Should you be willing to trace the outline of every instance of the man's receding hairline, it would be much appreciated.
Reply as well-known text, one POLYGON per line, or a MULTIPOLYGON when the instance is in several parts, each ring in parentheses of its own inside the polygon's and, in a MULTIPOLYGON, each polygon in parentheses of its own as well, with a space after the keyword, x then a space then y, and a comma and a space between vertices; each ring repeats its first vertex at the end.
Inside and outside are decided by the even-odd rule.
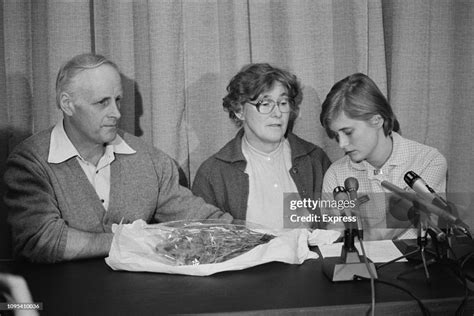
MULTIPOLYGON (((72 91, 78 91, 85 90, 84 88, 84 84, 77 85, 77 81, 80 77, 81 79, 81 74, 90 71, 96 70, 103 66, 107 66, 112 69, 114 70, 114 71, 117 75, 119 79, 121 90, 123 90, 123 88, 121 82, 121 77, 120 73, 113 65, 106 63, 102 63, 102 64, 89 68, 83 68, 78 71, 74 76, 70 78, 70 82, 69 86, 72 94, 72 91)), ((88 79, 85 83, 87 84, 89 81, 88 79)), ((67 92, 64 89, 63 92, 67 92)), ((89 86, 86 87, 89 88, 89 86)))

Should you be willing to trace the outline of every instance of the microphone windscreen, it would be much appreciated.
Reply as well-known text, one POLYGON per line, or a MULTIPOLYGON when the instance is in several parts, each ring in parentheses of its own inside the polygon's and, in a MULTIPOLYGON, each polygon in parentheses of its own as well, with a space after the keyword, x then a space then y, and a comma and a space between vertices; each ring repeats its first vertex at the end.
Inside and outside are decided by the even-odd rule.
POLYGON ((344 182, 345 189, 348 191, 357 191, 359 188, 359 184, 357 179, 353 177, 348 177, 344 182))
POLYGON ((342 186, 338 186, 334 188, 333 192, 333 196, 335 200, 343 199, 347 199, 347 194, 345 188, 342 186))
POLYGON ((404 176, 404 180, 408 186, 412 188, 413 185, 416 180, 420 178, 419 177, 414 171, 408 171, 404 176))
POLYGON ((417 218, 416 210, 412 207, 413 203, 404 199, 402 199, 392 194, 389 198, 389 211, 392 216, 399 221, 405 222, 409 221, 413 223, 417 218))

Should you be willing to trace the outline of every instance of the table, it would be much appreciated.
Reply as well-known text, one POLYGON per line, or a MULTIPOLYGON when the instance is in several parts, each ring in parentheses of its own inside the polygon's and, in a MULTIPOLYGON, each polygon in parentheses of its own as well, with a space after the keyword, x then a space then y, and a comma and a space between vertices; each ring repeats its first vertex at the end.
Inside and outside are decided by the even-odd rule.
MULTIPOLYGON (((43 315, 145 315, 207 313, 228 313, 254 315, 270 314, 274 315, 299 314, 324 315, 365 315, 370 305, 370 282, 362 281, 332 283, 322 274, 322 259, 308 260, 299 266, 280 263, 270 263, 240 271, 225 272, 205 277, 114 271, 108 267, 103 259, 93 259, 73 262, 54 264, 36 264, 12 262, 0 262, 0 271, 8 271, 24 276, 29 285, 35 302, 43 302, 43 315)), ((453 315, 463 296, 463 286, 447 271, 439 265, 430 266, 432 278, 428 285, 422 271, 415 272, 400 280, 396 280, 396 275, 410 267, 410 263, 396 263, 379 270, 379 277, 385 280, 392 281, 411 290, 414 294, 421 298, 434 315, 453 315)), ((376 315, 396 314, 421 315, 420 310, 416 302, 404 292, 382 284, 376 284, 376 315)), ((466 315, 472 315, 474 311, 474 299, 470 297, 468 303, 466 315)))

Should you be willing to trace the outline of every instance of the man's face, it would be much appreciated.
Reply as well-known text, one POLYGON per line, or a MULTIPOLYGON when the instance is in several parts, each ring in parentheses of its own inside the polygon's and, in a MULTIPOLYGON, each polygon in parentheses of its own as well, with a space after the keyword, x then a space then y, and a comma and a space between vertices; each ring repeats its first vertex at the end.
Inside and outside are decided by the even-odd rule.
POLYGON ((118 123, 121 116, 120 111, 120 101, 122 97, 122 92, 121 79, 119 74, 111 65, 102 65, 96 68, 84 70, 78 74, 73 78, 70 91, 72 104, 69 115, 69 130, 73 135, 68 135, 76 146, 86 147, 105 144, 114 140, 117 133, 118 123))

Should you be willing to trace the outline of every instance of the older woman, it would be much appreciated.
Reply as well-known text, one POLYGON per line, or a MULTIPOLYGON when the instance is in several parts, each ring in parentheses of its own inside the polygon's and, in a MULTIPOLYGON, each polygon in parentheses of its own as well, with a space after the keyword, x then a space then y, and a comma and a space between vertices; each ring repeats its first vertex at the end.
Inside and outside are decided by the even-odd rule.
MULTIPOLYGON (((193 184, 193 192, 207 201, 230 213, 237 219, 241 219, 275 228, 287 227, 287 220, 284 215, 283 198, 285 192, 295 192, 300 199, 313 199, 321 193, 323 175, 331 163, 321 148, 298 137, 289 131, 288 126, 292 124, 297 116, 302 97, 301 88, 296 76, 286 71, 264 63, 247 65, 236 75, 232 78, 227 88, 228 95, 223 99, 223 106, 237 125, 242 127, 235 137, 218 152, 203 163, 198 171, 193 184)), ((310 211, 319 213, 318 209, 310 211)))
POLYGON ((415 237, 406 234, 407 230, 401 229, 387 229, 387 212, 389 205, 384 193, 389 193, 380 184, 384 180, 402 188, 410 190, 404 180, 404 175, 409 171, 413 171, 420 176, 437 192, 445 192, 446 184, 447 163, 444 157, 436 149, 402 137, 399 133, 399 124, 389 103, 373 81, 367 75, 356 73, 341 80, 334 85, 323 102, 320 120, 329 137, 335 139, 344 151, 345 156, 333 163, 324 176, 323 192, 330 193, 338 186, 343 186, 346 179, 351 176, 359 180, 359 192, 368 193, 371 199, 361 207, 361 215, 366 239, 390 239, 402 237, 415 237))

